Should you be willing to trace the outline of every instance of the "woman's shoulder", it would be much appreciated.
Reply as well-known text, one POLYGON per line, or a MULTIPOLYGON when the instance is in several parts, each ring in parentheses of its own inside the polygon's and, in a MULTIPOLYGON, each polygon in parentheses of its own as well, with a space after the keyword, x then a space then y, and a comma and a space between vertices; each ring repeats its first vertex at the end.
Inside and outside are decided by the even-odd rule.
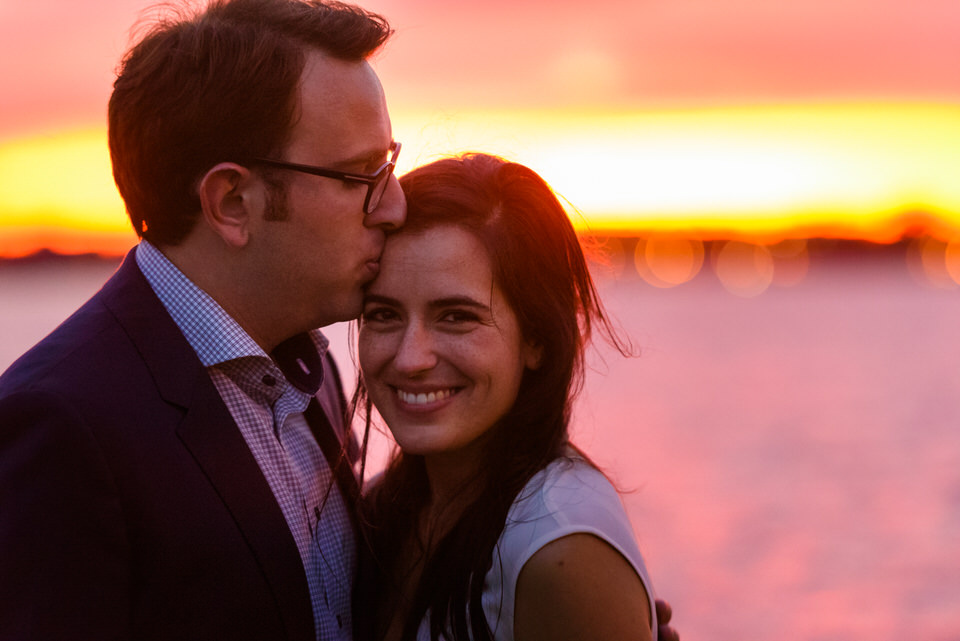
POLYGON ((576 533, 588 533, 612 542, 619 548, 633 544, 632 528, 618 493, 603 473, 581 457, 571 456, 556 459, 533 476, 516 498, 508 513, 504 528, 498 543, 498 551, 508 564, 518 570, 532 554, 551 541, 576 533))
POLYGON ((574 454, 556 459, 533 476, 516 498, 509 512, 504 529, 498 542, 488 584, 492 591, 502 591, 503 600, 492 599, 500 607, 506 606, 505 612, 512 617, 516 585, 521 569, 536 553, 552 542, 574 534, 589 534, 604 542, 626 559, 640 577, 651 595, 649 578, 630 521, 616 488, 602 472, 582 457, 574 454))
POLYGON ((587 516, 593 512, 612 509, 622 512, 622 504, 615 488, 603 473, 583 458, 574 454, 556 459, 533 476, 516 498, 508 516, 507 523, 518 522, 528 522, 532 519, 549 519, 565 521, 578 515, 587 516))

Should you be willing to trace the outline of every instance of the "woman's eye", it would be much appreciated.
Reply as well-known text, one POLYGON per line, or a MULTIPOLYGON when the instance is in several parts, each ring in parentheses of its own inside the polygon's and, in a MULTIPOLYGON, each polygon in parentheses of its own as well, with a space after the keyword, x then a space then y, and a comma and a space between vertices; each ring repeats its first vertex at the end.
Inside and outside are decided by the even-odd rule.
POLYGON ((397 314, 392 310, 388 308, 370 308, 372 309, 362 311, 362 321, 365 323, 382 323, 390 321, 397 318, 397 314))
POLYGON ((441 317, 441 321, 446 323, 457 324, 475 322, 479 320, 478 316, 473 312, 461 310, 454 310, 444 313, 441 317))

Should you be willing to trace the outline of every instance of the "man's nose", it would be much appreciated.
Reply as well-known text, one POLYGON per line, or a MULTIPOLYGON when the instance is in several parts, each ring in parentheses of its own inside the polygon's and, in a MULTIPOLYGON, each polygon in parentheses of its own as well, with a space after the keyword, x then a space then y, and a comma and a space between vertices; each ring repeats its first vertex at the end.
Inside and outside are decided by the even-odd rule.
POLYGON ((364 224, 368 227, 380 227, 386 230, 392 230, 400 228, 406 219, 406 201, 396 176, 391 175, 380 202, 374 211, 364 217, 364 224))

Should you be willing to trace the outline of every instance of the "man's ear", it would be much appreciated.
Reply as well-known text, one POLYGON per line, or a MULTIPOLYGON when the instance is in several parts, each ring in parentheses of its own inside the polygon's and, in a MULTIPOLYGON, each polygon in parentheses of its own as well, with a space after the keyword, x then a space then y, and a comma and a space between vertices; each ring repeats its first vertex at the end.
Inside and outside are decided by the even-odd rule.
POLYGON ((252 174, 249 169, 235 163, 225 162, 214 166, 203 176, 198 187, 204 221, 227 245, 233 248, 245 247, 249 239, 250 231, 249 227, 254 207, 252 174))

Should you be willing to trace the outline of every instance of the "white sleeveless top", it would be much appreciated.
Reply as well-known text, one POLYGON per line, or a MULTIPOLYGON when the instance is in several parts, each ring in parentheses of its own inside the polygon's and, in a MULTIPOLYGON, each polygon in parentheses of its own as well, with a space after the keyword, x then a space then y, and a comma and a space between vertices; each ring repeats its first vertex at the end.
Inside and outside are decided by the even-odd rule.
MULTIPOLYGON (((654 602, 654 592, 630 523, 618 493, 604 475, 581 459, 557 459, 532 477, 509 510, 505 527, 494 550, 493 566, 485 578, 482 602, 487 621, 497 641, 513 641, 516 582, 524 565, 539 550, 552 541, 574 533, 586 533, 594 535, 605 541, 620 553, 632 566, 642 581, 648 595, 652 622, 652 639, 657 640, 657 625, 654 602)), ((430 641, 429 622, 426 616, 418 631, 418 641, 430 641)))

